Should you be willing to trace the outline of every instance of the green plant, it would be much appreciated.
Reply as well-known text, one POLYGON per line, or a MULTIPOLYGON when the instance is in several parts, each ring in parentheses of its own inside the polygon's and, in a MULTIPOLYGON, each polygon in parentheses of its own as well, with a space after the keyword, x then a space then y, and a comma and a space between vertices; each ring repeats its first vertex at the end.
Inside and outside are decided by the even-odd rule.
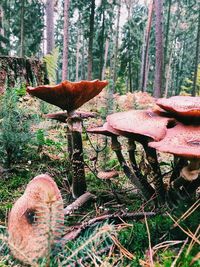
POLYGON ((43 60, 46 64, 48 76, 49 78, 50 84, 55 84, 56 82, 56 73, 58 65, 59 50, 58 47, 54 49, 53 49, 51 53, 46 55, 47 56, 44 56, 43 60))
POLYGON ((27 146, 31 138, 30 125, 30 118, 28 120, 24 109, 19 107, 18 97, 15 89, 7 89, 5 94, 1 102, 0 115, 0 160, 6 165, 4 166, 10 167, 10 165, 18 160, 22 159, 26 152, 27 146))

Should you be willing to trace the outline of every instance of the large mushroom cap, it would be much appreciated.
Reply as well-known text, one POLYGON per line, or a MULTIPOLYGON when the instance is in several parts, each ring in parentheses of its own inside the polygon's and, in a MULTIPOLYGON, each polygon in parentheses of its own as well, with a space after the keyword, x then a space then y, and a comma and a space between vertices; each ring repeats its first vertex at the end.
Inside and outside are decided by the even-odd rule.
POLYGON ((34 88, 35 87, 27 87, 27 92, 34 96, 35 96, 49 103, 59 107, 70 112, 80 107, 85 103, 100 93, 102 90, 108 83, 107 81, 103 81, 96 80, 92 81, 84 81, 76 82, 64 81, 61 83, 55 86, 46 85, 42 85, 34 88))
POLYGON ((64 224, 64 211, 62 198, 56 184, 51 177, 45 174, 46 175, 40 175, 34 178, 28 185, 24 193, 16 202, 10 212, 8 222, 9 246, 14 257, 25 263, 29 263, 47 255, 49 247, 52 244, 61 236, 61 231, 64 224))
POLYGON ((175 96, 167 99, 165 98, 158 99, 156 103, 159 106, 163 109, 167 111, 180 116, 193 117, 199 117, 199 124, 200 122, 200 97, 184 96, 175 96))
POLYGON ((149 146, 154 148, 160 151, 169 153, 187 158, 200 158, 200 126, 192 126, 180 124, 179 124, 172 128, 167 130, 167 133, 165 137, 161 141, 157 142, 151 142, 150 141, 149 146))
POLYGON ((135 110, 129 110, 131 111, 115 113, 111 115, 107 116, 107 120, 110 126, 111 126, 115 129, 121 133, 121 135, 129 136, 134 134, 136 136, 140 135, 149 137, 153 139, 154 140, 158 141, 160 140, 165 136, 167 128, 166 128, 169 123, 169 122, 173 121, 172 119, 158 116, 157 114, 151 111, 135 110))
POLYGON ((100 134, 108 136, 119 135, 119 132, 110 126, 108 122, 105 122, 103 126, 99 127, 88 128, 87 131, 87 132, 96 134, 100 134))

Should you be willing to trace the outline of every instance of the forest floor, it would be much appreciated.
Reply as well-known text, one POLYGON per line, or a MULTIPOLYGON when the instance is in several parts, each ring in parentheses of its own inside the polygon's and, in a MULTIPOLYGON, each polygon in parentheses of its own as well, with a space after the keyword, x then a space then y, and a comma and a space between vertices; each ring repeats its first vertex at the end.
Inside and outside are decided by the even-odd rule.
MULTIPOLYGON (((57 255, 57 264, 53 259, 48 265, 43 263, 39 266, 115 266, 123 267, 128 266, 138 267, 166 266, 179 267, 200 266, 199 218, 199 200, 195 204, 193 199, 182 205, 181 203, 176 207, 172 209, 166 207, 159 210, 155 209, 153 203, 142 199, 139 193, 127 179, 122 171, 116 158, 111 150, 109 139, 105 147, 106 141, 104 137, 86 134, 85 128, 94 125, 102 125, 107 113, 107 97, 102 94, 84 106, 84 110, 96 112, 100 115, 94 119, 90 119, 84 122, 83 141, 87 186, 87 190, 95 195, 95 199, 91 200, 82 207, 66 217, 66 228, 71 229, 75 226, 98 216, 110 214, 123 214, 143 212, 155 212, 154 216, 150 217, 136 218, 127 217, 104 220, 82 231, 79 237, 68 243, 64 250, 65 259, 69 258, 73 261, 63 263, 57 255), (119 178, 115 178, 108 182, 100 180, 97 176, 99 170, 115 170, 119 172, 119 178), (103 152, 97 153, 96 150, 104 148, 103 152), (71 259, 72 251, 78 251, 71 259), (83 242, 91 244, 84 247, 83 242), (100 235, 103 228, 105 234, 100 235), (100 238, 93 238, 99 234, 100 238), (194 204, 193 209, 189 208, 194 204)), ((37 145, 31 144, 27 152, 27 156, 14 164, 7 170, 0 165, 0 226, 0 267, 9 266, 24 266, 11 256, 5 243, 8 214, 13 204, 23 193, 28 182, 37 175, 47 173, 53 177, 61 192, 65 207, 73 202, 70 186, 71 180, 71 171, 67 153, 67 138, 66 125, 45 119, 43 114, 54 112, 58 109, 25 95, 21 100, 20 105, 26 108, 28 114, 32 114, 36 119, 31 128, 32 134, 37 138, 37 145)), ((115 96, 113 111, 123 111, 131 108, 142 109, 154 106, 154 100, 146 94, 136 93, 125 97, 115 96)), ((168 155, 162 155, 163 171, 167 172, 172 160, 168 155)), ((138 161, 145 166, 142 149, 138 144, 137 149, 138 161)), ((122 138, 122 149, 126 157, 126 144, 122 138)))

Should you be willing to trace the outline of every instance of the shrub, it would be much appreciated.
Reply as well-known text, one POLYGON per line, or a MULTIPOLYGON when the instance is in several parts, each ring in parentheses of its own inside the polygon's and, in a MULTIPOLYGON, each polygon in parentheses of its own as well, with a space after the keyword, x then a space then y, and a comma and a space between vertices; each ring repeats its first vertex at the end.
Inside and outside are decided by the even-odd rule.
POLYGON ((0 114, 0 160, 6 167, 10 167, 11 163, 13 163, 22 158, 25 154, 26 149, 30 139, 30 120, 28 120, 25 114, 25 110, 19 107, 18 97, 15 89, 7 89, 6 92, 1 101, 0 114))

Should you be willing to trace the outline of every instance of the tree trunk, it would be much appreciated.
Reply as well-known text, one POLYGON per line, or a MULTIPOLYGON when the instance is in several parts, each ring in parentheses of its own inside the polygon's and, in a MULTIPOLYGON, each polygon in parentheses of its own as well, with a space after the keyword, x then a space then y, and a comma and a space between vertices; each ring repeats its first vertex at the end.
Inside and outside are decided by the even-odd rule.
POLYGON ((105 23, 105 12, 103 9, 103 12, 102 17, 103 15, 102 24, 101 36, 100 51, 101 51, 100 56, 100 72, 99 76, 100 80, 102 80, 102 76, 103 62, 103 52, 104 48, 103 50, 104 46, 103 48, 104 44, 104 39, 105 23))
POLYGON ((76 52, 76 81, 80 80, 79 79, 79 56, 80 42, 80 28, 78 27, 77 33, 77 37, 76 52))
POLYGON ((147 78, 148 70, 147 72, 148 66, 148 54, 149 48, 150 34, 152 22, 153 6, 153 1, 151 1, 149 5, 148 12, 148 17, 146 29, 145 40, 144 58, 144 60, 142 66, 142 78, 141 89, 144 93, 146 90, 147 78))
POLYGON ((164 73, 166 72, 167 58, 168 54, 168 50, 169 36, 170 21, 171 13, 171 8, 172 0, 167 0, 169 1, 168 6, 167 21, 166 30, 165 37, 164 56, 164 71, 165 69, 164 73))
MULTIPOLYGON (((84 34, 82 36, 82 52, 81 67, 81 79, 84 80, 85 80, 86 75, 85 66, 85 43, 84 34)), ((84 32, 84 28, 83 31, 84 32)))
POLYGON ((107 64, 108 51, 109 47, 109 38, 106 39, 105 47, 104 60, 104 64, 102 70, 102 72, 101 77, 103 81, 105 77, 106 66, 107 64))
MULTIPOLYGON (((197 91, 196 89, 197 77, 198 67, 199 61, 200 45, 200 8, 199 9, 198 24, 197 33, 196 48, 195 63, 194 77, 193 82, 192 96, 196 96, 197 91)), ((200 6, 200 4, 198 5, 200 6)))
POLYGON ((115 47, 114 55, 113 72, 113 82, 112 91, 114 94, 115 90, 115 85, 117 77, 117 65, 118 61, 117 60, 118 54, 119 38, 119 25, 121 13, 121 0, 118 1, 118 5, 117 22, 116 30, 115 47))
MULTIPOLYGON (((4 37, 4 27, 3 22, 4 18, 4 14, 2 6, 0 4, 0 35, 3 39, 4 37)), ((4 50, 5 46, 5 43, 1 41, 0 42, 0 49, 3 48, 4 50)))
POLYGON ((46 53, 49 54, 53 49, 55 45, 54 36, 54 0, 47 0, 46 3, 46 32, 47 44, 46 53))
POLYGON ((88 55, 88 80, 92 80, 92 73, 93 57, 93 45, 94 29, 94 23, 95 7, 95 0, 91 0, 91 4, 90 8, 91 12, 90 13, 90 25, 89 38, 88 55))
POLYGON ((155 69, 154 88, 154 94, 153 92, 154 97, 158 98, 162 96, 162 80, 163 60, 163 34, 162 30, 163 12, 163 0, 155 0, 155 13, 156 17, 155 22, 155 29, 156 49, 156 62, 155 69))
POLYGON ((63 45, 63 55, 62 72, 62 80, 66 80, 68 76, 68 48, 69 38, 68 34, 69 22, 69 12, 70 0, 65 0, 64 5, 64 22, 63 45))
POLYGON ((24 4, 25 6, 25 0, 22 0, 21 3, 21 16, 20 21, 21 19, 20 32, 20 57, 24 57, 24 15, 25 9, 24 4))

